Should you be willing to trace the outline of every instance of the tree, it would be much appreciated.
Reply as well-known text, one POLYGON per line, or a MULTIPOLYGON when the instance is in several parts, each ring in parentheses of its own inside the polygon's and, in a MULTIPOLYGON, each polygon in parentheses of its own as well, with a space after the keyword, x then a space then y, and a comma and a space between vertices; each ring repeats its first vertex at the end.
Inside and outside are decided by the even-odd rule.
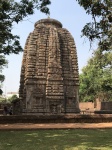
POLYGON ((29 15, 30 15, 34 14, 34 10, 37 9, 38 9, 42 12, 49 14, 49 10, 46 6, 50 4, 50 1, 48 0, 22 0, 18 2, 16 2, 13 0, 0 0, 0 54, 8 54, 13 53, 17 54, 23 50, 21 46, 20 47, 19 36, 17 35, 13 35, 11 31, 13 27, 14 23, 17 23, 21 21, 26 17, 29 15))
POLYGON ((112 53, 110 51, 106 52, 108 51, 103 52, 99 49, 98 49, 93 53, 93 57, 89 59, 87 65, 82 69, 82 73, 80 75, 80 91, 79 89, 80 96, 80 100, 83 101, 94 101, 96 97, 100 97, 103 100, 112 100, 111 98, 112 96, 112 77, 112 53))
POLYGON ((86 66, 82 69, 82 73, 80 76, 80 83, 81 81, 80 88, 80 100, 85 101, 89 101, 94 100, 95 96, 99 96, 98 95, 103 99, 107 99, 109 100, 112 95, 111 96, 112 85, 111 87, 112 79, 111 75, 112 73, 112 63, 111 65, 112 56, 111 52, 112 48, 112 2, 109 0, 77 0, 80 6, 83 7, 87 14, 92 16, 92 20, 94 21, 88 23, 83 27, 82 32, 82 36, 86 36, 89 40, 91 45, 95 40, 98 40, 98 50, 93 53, 93 57, 88 61, 87 66, 86 66))
POLYGON ((8 97, 8 102, 11 102, 9 103, 16 101, 18 99, 17 95, 12 95, 9 99, 8 97))
MULTIPOLYGON (((8 62, 7 61, 4 55, 0 55, 0 73, 4 67, 6 67, 8 62)), ((0 78, 1 81, 3 78, 0 78)))
POLYGON ((0 88, 0 94, 1 96, 3 92, 0 88))
POLYGON ((6 60, 4 55, 0 55, 0 95, 2 95, 3 92, 1 88, 2 88, 2 83, 5 79, 5 76, 1 74, 2 73, 2 69, 7 66, 7 62, 8 64, 7 60, 6 60))
POLYGON ((90 22, 86 24, 82 30, 82 36, 86 36, 90 41, 91 44, 96 38, 99 42, 99 48, 103 51, 110 51, 108 50, 112 49, 112 1, 110 0, 77 0, 80 6, 84 8, 87 14, 92 16, 93 22, 90 22))

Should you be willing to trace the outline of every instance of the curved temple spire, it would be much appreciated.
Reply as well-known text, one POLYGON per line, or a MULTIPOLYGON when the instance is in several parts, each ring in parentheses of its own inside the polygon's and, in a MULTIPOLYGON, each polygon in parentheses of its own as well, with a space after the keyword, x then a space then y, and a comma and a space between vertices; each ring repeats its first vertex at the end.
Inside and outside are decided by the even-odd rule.
POLYGON ((78 95, 79 83, 78 67, 77 60, 77 56, 76 49, 73 37, 71 35, 68 30, 62 28, 62 24, 57 20, 48 18, 49 19, 43 19, 36 22, 34 31, 30 34, 28 38, 26 43, 25 48, 21 70, 21 75, 19 95, 22 102, 22 114, 38 114, 36 115, 43 114, 52 114, 75 113, 79 113, 78 95))

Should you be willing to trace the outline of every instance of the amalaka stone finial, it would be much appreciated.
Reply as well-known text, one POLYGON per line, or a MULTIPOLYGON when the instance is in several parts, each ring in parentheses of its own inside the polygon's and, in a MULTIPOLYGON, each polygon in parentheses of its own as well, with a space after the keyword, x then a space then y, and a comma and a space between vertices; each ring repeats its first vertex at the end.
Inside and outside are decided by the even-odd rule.
POLYGON ((36 29, 38 26, 38 25, 42 25, 49 26, 49 25, 56 28, 62 28, 62 26, 61 22, 60 22, 57 20, 50 18, 50 17, 49 15, 47 19, 42 19, 36 22, 35 25, 36 29))

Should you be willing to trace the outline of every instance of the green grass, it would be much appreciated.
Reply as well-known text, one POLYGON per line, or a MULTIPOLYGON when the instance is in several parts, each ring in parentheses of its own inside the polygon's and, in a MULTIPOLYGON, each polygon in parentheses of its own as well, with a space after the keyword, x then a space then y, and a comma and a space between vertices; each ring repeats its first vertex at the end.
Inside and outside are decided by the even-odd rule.
POLYGON ((75 129, 73 130, 46 130, 26 131, 0 131, 0 150, 112 150, 112 129, 75 129))

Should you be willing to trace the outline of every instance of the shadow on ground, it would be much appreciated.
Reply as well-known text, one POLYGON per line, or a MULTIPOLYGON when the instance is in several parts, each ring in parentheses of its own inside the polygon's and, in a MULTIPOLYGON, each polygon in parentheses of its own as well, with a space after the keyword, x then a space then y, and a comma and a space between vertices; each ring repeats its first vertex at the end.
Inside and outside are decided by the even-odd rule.
POLYGON ((25 131, 0 131, 0 150, 111 150, 112 148, 112 129, 74 129, 70 130, 45 130, 25 131))

